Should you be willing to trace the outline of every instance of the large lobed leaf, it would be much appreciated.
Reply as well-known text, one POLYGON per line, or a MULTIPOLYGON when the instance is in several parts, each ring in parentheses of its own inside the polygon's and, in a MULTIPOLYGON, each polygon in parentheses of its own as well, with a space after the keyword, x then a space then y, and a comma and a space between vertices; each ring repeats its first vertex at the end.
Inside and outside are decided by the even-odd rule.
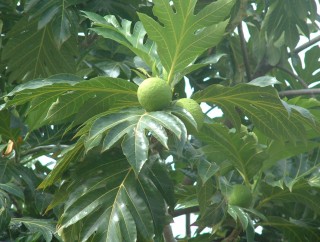
MULTIPOLYGON (((187 131, 182 121, 168 111, 169 112, 164 111, 146 112, 140 108, 123 109, 116 113, 112 113, 97 119, 93 124, 89 123, 89 130, 86 136, 85 145, 87 151, 98 145, 101 141, 103 139, 102 151, 108 150, 123 137, 121 145, 124 154, 127 158, 133 169, 138 174, 147 160, 148 158, 149 145, 150 134, 166 148, 168 148, 167 144, 168 136, 166 130, 172 132, 180 141, 181 149, 187 140, 187 131)), ((84 127, 84 129, 88 129, 88 127, 84 127)))
POLYGON ((53 37, 57 47, 60 48, 62 44, 66 41, 71 37, 71 33, 77 26, 75 23, 75 18, 76 14, 72 8, 71 10, 71 6, 77 3, 73 0, 43 1, 39 0, 32 0, 34 1, 29 1, 26 7, 25 11, 29 13, 30 15, 29 19, 35 19, 38 21, 37 25, 38 29, 42 29, 44 27, 48 24, 51 23, 52 28, 53 32, 53 37))
POLYGON ((27 17, 23 17, 7 34, 8 41, 3 49, 1 61, 6 64, 7 70, 9 73, 9 81, 25 81, 41 77, 44 78, 51 75, 59 73, 75 73, 76 69, 76 57, 78 54, 77 45, 75 39, 71 38, 62 45, 59 49, 55 42, 55 36, 52 25, 48 24, 40 30, 37 29, 37 20, 35 19, 28 21, 27 17))
POLYGON ((279 99, 278 95, 275 89, 271 87, 260 87, 248 84, 239 84, 232 87, 227 87, 220 85, 212 85, 202 91, 198 92, 193 95, 193 98, 199 102, 205 102, 219 106, 223 111, 227 119, 238 129, 240 128, 240 117, 237 108, 239 108, 253 123, 258 129, 271 138, 281 140, 304 140, 306 132, 305 125, 309 125, 315 130, 319 130, 313 119, 311 114, 304 108, 294 110, 293 106, 287 105, 279 99))
POLYGON ((29 127, 32 129, 39 127, 45 124, 59 123, 74 115, 79 116, 78 112, 80 111, 83 120, 86 113, 88 120, 95 113, 91 113, 92 109, 96 111, 96 105, 100 108, 97 112, 103 112, 111 107, 127 107, 137 105, 138 102, 136 94, 137 86, 127 80, 104 77, 98 77, 88 80, 83 80, 75 76, 69 75, 58 75, 42 80, 37 80, 29 82, 19 86, 7 95, 15 97, 6 104, 9 105, 20 105, 26 103, 30 103, 27 114, 29 127), (84 105, 91 104, 90 108, 84 105))
POLYGON ((155 41, 157 45, 157 52, 163 65, 167 72, 169 82, 172 82, 175 75, 186 68, 190 64, 201 54, 207 49, 216 45, 222 39, 227 23, 226 19, 235 1, 231 0, 220 0, 210 4, 196 14, 195 11, 196 0, 173 0, 173 6, 171 6, 170 1, 162 0, 154 0, 153 12, 159 22, 156 21, 148 15, 140 13, 139 17, 148 34, 149 38, 155 41))
POLYGON ((243 132, 234 132, 230 131, 225 127, 218 124, 212 125, 206 125, 202 132, 198 136, 201 140, 205 142, 206 144, 202 149, 209 159, 217 163, 222 168, 228 166, 235 167, 242 176, 245 181, 250 181, 258 172, 262 168, 263 162, 267 157, 267 155, 263 149, 258 145, 253 133, 243 132))
MULTIPOLYGON (((112 241, 116 242, 129 241, 137 241, 138 232, 145 240, 151 240, 154 236, 159 237, 166 222, 166 204, 161 195, 163 193, 151 179, 146 174, 150 171, 146 170, 137 177, 125 159, 122 158, 114 159, 108 155, 103 159, 97 160, 93 166, 92 161, 87 161, 79 166, 72 174, 72 184, 68 190, 69 196, 65 204, 64 212, 60 221, 59 232, 66 241, 70 241, 78 225, 81 224, 81 228, 76 232, 79 241, 112 241)), ((160 172, 150 167, 153 171, 153 176, 161 183, 165 182, 160 172)))
POLYGON ((146 37, 146 32, 141 22, 137 22, 134 26, 131 21, 123 19, 120 24, 116 17, 112 15, 108 15, 103 17, 97 14, 88 12, 84 12, 85 14, 97 27, 92 28, 93 31, 107 39, 111 39, 115 41, 128 48, 138 56, 151 68, 159 62, 158 57, 156 52, 155 43, 149 39, 145 39, 146 37))

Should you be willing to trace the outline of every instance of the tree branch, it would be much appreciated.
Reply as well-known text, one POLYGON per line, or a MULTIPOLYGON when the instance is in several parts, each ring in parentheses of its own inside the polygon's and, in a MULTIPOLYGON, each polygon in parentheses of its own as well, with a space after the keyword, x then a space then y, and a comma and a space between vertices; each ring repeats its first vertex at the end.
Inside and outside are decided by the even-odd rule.
POLYGON ((315 88, 313 89, 306 89, 290 90, 280 91, 279 94, 279 96, 283 97, 286 96, 292 96, 305 95, 309 95, 314 96, 312 95, 320 94, 320 88, 315 88))
POLYGON ((250 64, 248 56, 248 54, 246 46, 246 42, 244 36, 242 24, 242 22, 240 22, 240 24, 238 26, 238 31, 240 39, 240 43, 243 59, 245 67, 247 78, 249 83, 251 80, 251 75, 250 64))
POLYGON ((171 224, 169 224, 165 226, 163 231, 163 235, 166 242, 176 242, 176 240, 173 235, 172 229, 170 225, 171 224))
POLYGON ((274 67, 278 68, 277 69, 281 70, 286 73, 288 74, 299 81, 305 88, 308 88, 308 84, 300 77, 288 69, 279 65, 278 65, 274 67))
POLYGON ((192 206, 194 207, 190 207, 182 209, 175 210, 172 215, 174 217, 176 217, 186 214, 199 212, 200 211, 198 206, 192 206))
POLYGON ((296 48, 293 52, 296 54, 311 46, 316 43, 320 41, 320 35, 312 39, 308 42, 296 48))
POLYGON ((242 230, 239 228, 235 228, 229 236, 222 241, 225 242, 232 242, 237 241, 237 239, 242 230))

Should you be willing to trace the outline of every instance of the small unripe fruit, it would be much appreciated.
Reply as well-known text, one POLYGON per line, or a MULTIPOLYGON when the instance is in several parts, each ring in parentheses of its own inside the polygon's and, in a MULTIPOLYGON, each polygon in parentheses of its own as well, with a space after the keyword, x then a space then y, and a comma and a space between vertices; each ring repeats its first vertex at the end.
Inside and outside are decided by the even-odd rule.
MULTIPOLYGON (((201 108, 198 103, 194 100, 189 98, 181 98, 183 99, 179 99, 175 104, 175 105, 183 108, 187 110, 192 116, 196 122, 197 126, 197 129, 200 130, 203 125, 204 121, 204 115, 201 108)), ((181 117, 182 121, 185 123, 187 130, 191 133, 197 133, 197 131, 194 127, 194 126, 189 123, 184 117, 181 117)))
POLYGON ((244 185, 238 184, 234 185, 233 185, 231 190, 229 194, 227 194, 227 199, 229 204, 241 207, 247 208, 251 205, 252 201, 252 195, 250 189, 244 185))
POLYGON ((145 79, 140 85, 137 92, 138 101, 145 110, 149 112, 152 111, 158 111, 163 109, 170 105, 170 103, 172 99, 172 92, 170 86, 162 79, 156 77, 152 77, 152 78, 145 79))

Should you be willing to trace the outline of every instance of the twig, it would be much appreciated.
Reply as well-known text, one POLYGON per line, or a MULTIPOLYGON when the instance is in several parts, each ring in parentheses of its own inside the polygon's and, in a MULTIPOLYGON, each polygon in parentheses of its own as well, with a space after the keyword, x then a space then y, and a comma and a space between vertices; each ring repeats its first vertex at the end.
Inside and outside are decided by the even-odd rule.
POLYGON ((283 97, 286 96, 290 96, 305 95, 309 95, 314 96, 312 95, 320 94, 320 88, 315 88, 313 89, 306 89, 290 90, 280 91, 279 94, 279 96, 283 97))
POLYGON ((199 212, 200 210, 198 206, 192 206, 194 207, 190 207, 182 209, 175 210, 172 215, 174 216, 172 217, 178 217, 178 216, 186 214, 199 212))
POLYGON ((248 54, 246 46, 246 42, 244 36, 242 24, 242 22, 240 22, 239 26, 238 24, 238 29, 240 40, 240 44, 242 52, 243 59, 245 67, 247 78, 249 83, 251 80, 251 75, 250 64, 248 56, 248 54))
POLYGON ((237 239, 242 230, 238 228, 235 228, 229 236, 222 241, 225 242, 232 242, 237 241, 237 239))
POLYGON ((165 226, 163 231, 163 235, 166 242, 176 242, 176 240, 173 235, 172 229, 170 225, 171 224, 169 224, 165 226))
POLYGON ((190 226, 191 224, 190 217, 190 213, 187 213, 186 216, 186 235, 189 239, 191 236, 191 230, 190 226))
POLYGON ((296 54, 307 48, 320 41, 320 35, 312 39, 308 42, 296 48, 293 52, 296 54))
POLYGON ((278 66, 274 66, 278 69, 288 74, 299 81, 305 88, 308 88, 308 84, 300 77, 288 69, 279 65, 276 65, 278 66))

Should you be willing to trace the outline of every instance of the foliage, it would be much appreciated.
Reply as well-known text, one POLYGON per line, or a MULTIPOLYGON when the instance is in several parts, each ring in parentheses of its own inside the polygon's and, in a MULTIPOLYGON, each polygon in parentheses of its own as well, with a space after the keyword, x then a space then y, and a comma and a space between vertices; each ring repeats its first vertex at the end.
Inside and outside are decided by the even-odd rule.
POLYGON ((3 0, 0 6, 0 241, 172 241, 169 225, 177 215, 195 215, 197 219, 192 225, 187 219, 187 233, 176 238, 181 241, 269 241, 271 236, 274 241, 319 241, 320 156, 319 67, 319 48, 316 44, 319 40, 319 17, 316 0, 291 1, 177 0, 130 1, 74 0, 3 0), (138 86, 148 77, 157 77, 166 81, 173 91, 173 101, 162 110, 148 112, 139 105, 137 94, 138 86), (174 103, 192 94, 191 98, 206 108, 204 124, 197 127, 199 122, 190 111, 174 103), (227 202, 232 188, 239 186, 253 195, 250 206, 241 207, 227 202), (310 40, 302 46, 299 41, 306 37, 310 40), (197 230, 191 233, 191 227, 197 230))

